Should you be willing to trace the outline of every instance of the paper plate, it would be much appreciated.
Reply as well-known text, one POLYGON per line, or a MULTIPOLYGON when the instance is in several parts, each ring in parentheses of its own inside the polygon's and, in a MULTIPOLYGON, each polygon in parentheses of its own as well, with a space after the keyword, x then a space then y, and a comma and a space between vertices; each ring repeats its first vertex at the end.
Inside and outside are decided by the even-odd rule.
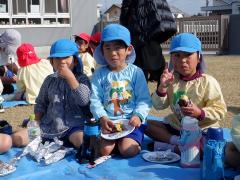
POLYGON ((112 121, 115 123, 119 123, 122 122, 124 127, 124 130, 122 132, 118 132, 114 133, 106 134, 101 133, 101 137, 108 140, 115 140, 126 136, 132 132, 132 131, 136 128, 128 124, 129 120, 127 119, 122 119, 120 120, 116 120, 112 121))
POLYGON ((144 160, 151 162, 163 164, 167 164, 176 162, 180 160, 180 156, 177 154, 173 152, 159 151, 156 151, 152 152, 144 153, 142 156, 144 160))

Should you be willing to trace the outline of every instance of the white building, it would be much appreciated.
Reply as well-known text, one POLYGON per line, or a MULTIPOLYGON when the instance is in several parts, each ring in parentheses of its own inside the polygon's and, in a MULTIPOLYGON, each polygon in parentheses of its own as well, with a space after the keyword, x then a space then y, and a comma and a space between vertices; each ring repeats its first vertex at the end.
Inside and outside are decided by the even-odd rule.
POLYGON ((0 34, 6 29, 13 28, 17 30, 21 33, 22 37, 22 41, 31 43, 35 46, 46 46, 50 45, 54 41, 60 38, 70 38, 74 34, 81 32, 91 33, 94 26, 97 22, 97 0, 30 0, 0 0, 0 34))
POLYGON ((205 1, 207 2, 205 7, 201 7, 201 10, 209 13, 210 14, 216 15, 231 14, 240 14, 240 0, 213 0, 210 2, 209 0, 205 1), (209 6, 207 5, 211 3, 211 5, 209 6))

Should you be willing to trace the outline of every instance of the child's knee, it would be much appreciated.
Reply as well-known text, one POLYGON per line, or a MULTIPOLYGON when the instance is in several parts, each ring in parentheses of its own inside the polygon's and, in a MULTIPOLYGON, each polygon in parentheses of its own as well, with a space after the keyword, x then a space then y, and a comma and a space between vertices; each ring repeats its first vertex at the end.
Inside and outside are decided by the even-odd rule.
POLYGON ((82 146, 83 138, 83 132, 82 131, 79 131, 75 132, 69 136, 69 140, 73 145, 75 148, 80 148, 81 144, 82 146))
POLYGON ((12 141, 11 136, 4 134, 0 134, 0 153, 3 153, 8 151, 12 146, 12 141))
POLYGON ((13 134, 12 135, 12 141, 14 146, 19 147, 26 146, 29 142, 28 134, 27 129, 22 129, 24 130, 21 130, 13 134))
POLYGON ((127 157, 132 157, 136 155, 140 152, 141 149, 139 145, 135 144, 137 145, 133 144, 135 145, 130 145, 129 147, 119 146, 119 151, 122 156, 127 157))
POLYGON ((111 148, 106 147, 102 147, 100 150, 101 157, 102 156, 106 156, 110 155, 113 149, 111 148))

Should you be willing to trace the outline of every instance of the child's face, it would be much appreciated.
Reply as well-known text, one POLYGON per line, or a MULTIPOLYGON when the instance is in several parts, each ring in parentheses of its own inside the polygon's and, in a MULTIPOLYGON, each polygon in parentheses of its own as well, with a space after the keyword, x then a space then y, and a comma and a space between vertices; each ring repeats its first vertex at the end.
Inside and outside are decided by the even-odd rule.
POLYGON ((130 55, 130 54, 132 50, 132 46, 126 47, 124 43, 120 41, 111 41, 109 42, 104 42, 103 47, 103 54, 105 58, 106 59, 108 64, 112 70, 119 70, 123 69, 126 65, 126 63, 125 61, 127 56, 130 55))
POLYGON ((75 64, 73 56, 68 56, 70 57, 56 58, 52 58, 51 61, 53 67, 55 71, 58 71, 61 67, 66 66, 70 69, 73 70, 75 64))
POLYGON ((78 44, 79 48, 79 52, 82 53, 86 52, 88 47, 88 43, 84 40, 80 38, 76 38, 75 42, 78 44))
POLYGON ((197 52, 190 54, 191 53, 181 52, 176 52, 171 54, 171 60, 173 64, 174 68, 174 70, 183 76, 188 77, 189 77, 193 76, 196 72, 197 71, 196 69, 199 62, 200 62, 199 57, 197 52))

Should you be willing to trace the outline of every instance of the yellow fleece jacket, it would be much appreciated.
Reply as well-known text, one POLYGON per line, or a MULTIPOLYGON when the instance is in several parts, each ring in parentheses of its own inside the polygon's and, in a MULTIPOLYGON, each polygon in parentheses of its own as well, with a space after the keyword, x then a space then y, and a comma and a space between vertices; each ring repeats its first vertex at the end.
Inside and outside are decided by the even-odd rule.
POLYGON ((84 74, 85 74, 90 78, 91 78, 93 73, 92 70, 93 69, 94 71, 96 67, 96 63, 93 57, 87 52, 83 53, 80 53, 80 56, 82 60, 83 64, 83 70, 84 74))
POLYGON ((53 73, 53 68, 49 61, 50 60, 42 59, 38 63, 29 65, 28 66, 22 67, 18 70, 16 84, 17 82, 17 90, 21 92, 25 92, 26 97, 26 101, 31 104, 35 104, 36 97, 37 97, 41 86, 43 82, 47 76, 53 73))
POLYGON ((173 84, 168 87, 167 91, 167 95, 163 97, 158 96, 156 92, 152 94, 152 100, 154 108, 158 110, 164 109, 170 106, 172 110, 173 114, 168 115, 166 118, 167 122, 174 128, 180 130, 181 120, 180 107, 177 103, 181 95, 187 95, 190 100, 196 105, 204 111, 205 117, 204 119, 199 121, 199 127, 204 128, 211 126, 219 126, 218 121, 223 120, 227 111, 225 102, 224 101, 220 86, 216 79, 211 76, 206 74, 202 74, 202 76, 193 80, 189 81, 184 81, 180 79, 178 74, 174 74, 174 80, 173 84))

